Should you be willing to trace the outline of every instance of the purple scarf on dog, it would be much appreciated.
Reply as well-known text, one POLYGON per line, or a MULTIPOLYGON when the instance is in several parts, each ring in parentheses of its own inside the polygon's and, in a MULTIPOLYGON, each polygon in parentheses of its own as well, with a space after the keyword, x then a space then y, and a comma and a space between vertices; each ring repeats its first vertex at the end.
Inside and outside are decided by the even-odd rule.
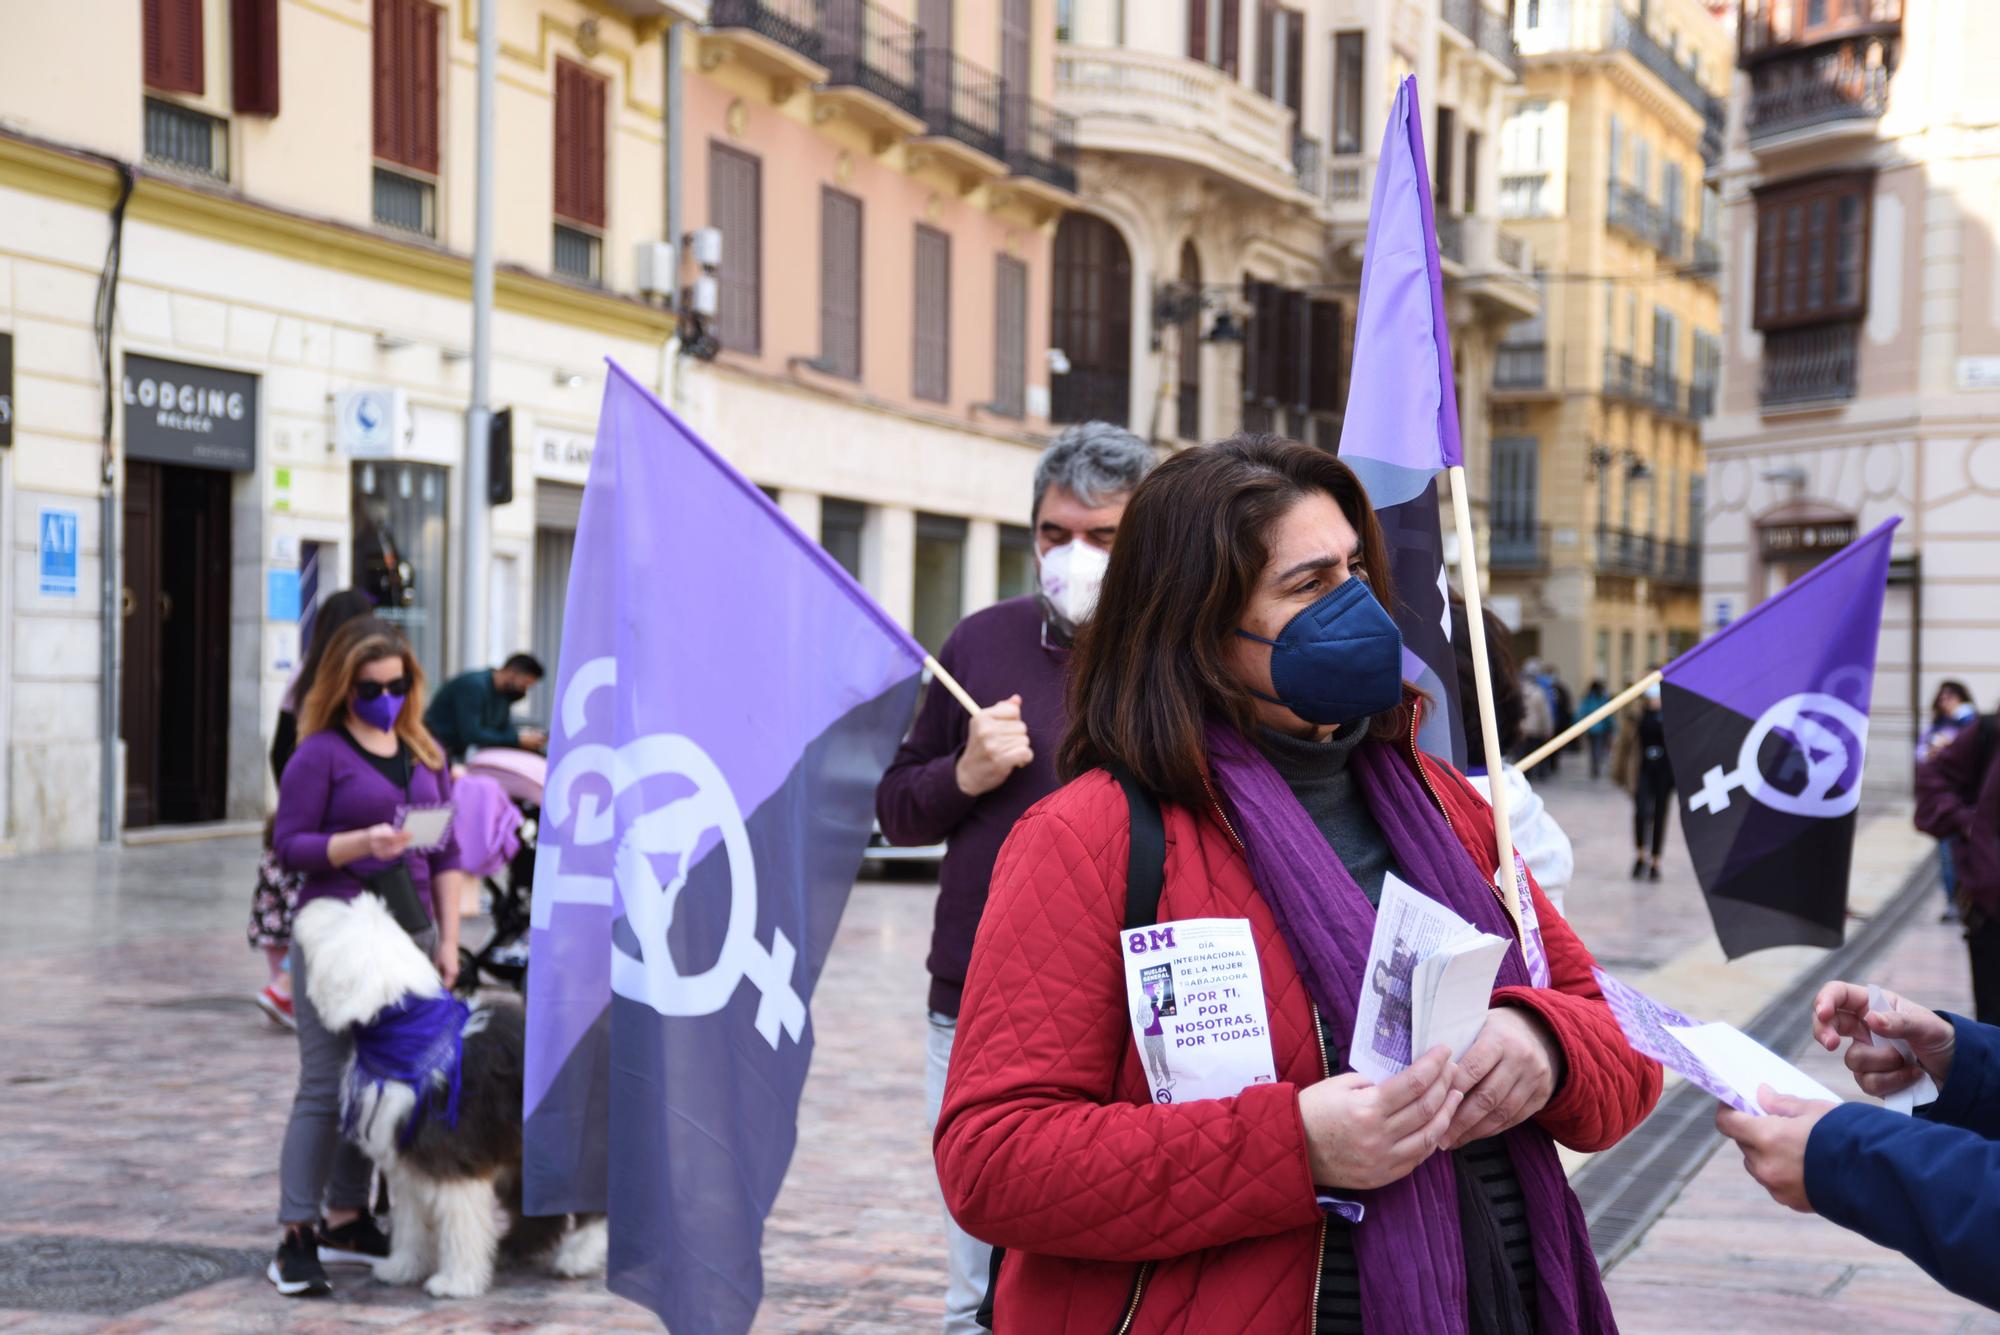
MULTIPOLYGON (((1311 997, 1333 1032, 1344 1039, 1352 1032, 1376 915, 1367 898, 1276 770, 1254 745, 1229 726, 1211 722, 1207 733, 1212 771, 1245 847, 1253 878, 1277 921, 1311 997)), ((1367 1207, 1365 1221, 1352 1230, 1360 1274, 1363 1327, 1373 1335, 1456 1335, 1469 1329, 1455 1171, 1450 1156, 1439 1152, 1399 1182, 1360 1195, 1367 1207)), ((1530 1120, 1504 1135, 1525 1200, 1537 1274, 1539 1331, 1546 1335, 1616 1331, 1579 1202, 1570 1190, 1551 1138, 1530 1120)), ((1350 762, 1404 877, 1482 930, 1513 940, 1508 915, 1410 766, 1390 745, 1370 740, 1357 747, 1350 762)), ((1496 986, 1529 985, 1526 962, 1517 946, 1503 959, 1496 986)))

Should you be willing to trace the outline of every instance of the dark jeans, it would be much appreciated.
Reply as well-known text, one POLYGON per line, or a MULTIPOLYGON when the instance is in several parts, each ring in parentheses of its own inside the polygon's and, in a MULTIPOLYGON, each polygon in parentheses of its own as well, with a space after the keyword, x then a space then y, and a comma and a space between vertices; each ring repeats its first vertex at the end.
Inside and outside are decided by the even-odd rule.
POLYGON ((1666 761, 1643 763, 1639 772, 1634 800, 1634 833, 1635 849, 1644 850, 1648 847, 1650 829, 1650 850, 1652 858, 1657 861, 1664 842, 1668 813, 1674 793, 1672 773, 1666 761))
POLYGON ((1971 968, 1975 1018, 1982 1024, 2000 1024, 2000 920, 1974 910, 1973 920, 1980 924, 1975 928, 1970 926, 1965 933, 1971 968))
POLYGON ((1600 778, 1606 763, 1612 739, 1607 733, 1593 731, 1587 734, 1590 757, 1590 770, 1593 780, 1600 778))

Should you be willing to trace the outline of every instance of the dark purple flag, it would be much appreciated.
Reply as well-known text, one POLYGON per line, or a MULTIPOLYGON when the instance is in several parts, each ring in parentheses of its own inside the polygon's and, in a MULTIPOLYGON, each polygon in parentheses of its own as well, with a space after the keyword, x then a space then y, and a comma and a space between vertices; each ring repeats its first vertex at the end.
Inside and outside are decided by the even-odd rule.
POLYGON ((525 1203, 530 1214, 609 1211, 609 1287, 653 1309, 676 1335, 743 1335, 762 1297, 761 1232, 794 1150, 797 1108, 813 1045, 808 1004, 871 831, 874 790, 912 714, 925 654, 820 547, 615 363, 608 376, 568 592, 535 882, 525 1087, 525 1203))
POLYGON ((1729 958, 1780 945, 1838 946, 1843 938, 1853 840, 1864 770, 1868 717, 1893 528, 1892 518, 1663 669, 1662 705, 1667 754, 1682 801, 1683 830, 1720 943, 1729 958))
POLYGON ((1338 454, 1359 476, 1381 523, 1392 561, 1397 604, 1393 611, 1404 641, 1404 676, 1430 696, 1418 740, 1423 749, 1462 769, 1467 763, 1450 630, 1436 474, 1463 462, 1440 265, 1415 77, 1400 82, 1382 140, 1366 238, 1348 399, 1338 454))

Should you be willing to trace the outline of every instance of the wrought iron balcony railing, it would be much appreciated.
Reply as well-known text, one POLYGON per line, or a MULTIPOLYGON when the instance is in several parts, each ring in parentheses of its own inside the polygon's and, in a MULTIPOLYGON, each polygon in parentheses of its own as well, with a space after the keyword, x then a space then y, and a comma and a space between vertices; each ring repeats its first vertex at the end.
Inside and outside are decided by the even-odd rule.
POLYGON ((1657 569, 1658 545, 1652 536, 1618 528, 1600 527, 1597 533, 1597 566, 1602 572, 1650 577, 1657 569))
POLYGON ((829 85, 859 88, 914 116, 921 110, 919 30, 915 25, 867 0, 822 0, 825 24, 822 39, 823 59, 829 71, 829 85))
POLYGON ((1440 256, 1463 265, 1466 257, 1466 238, 1465 219, 1462 215, 1439 213, 1434 217, 1440 256))
POLYGON ((1077 189, 1077 151, 1074 118, 1030 97, 1010 92, 1007 96, 1005 127, 1007 165, 1012 175, 1031 178, 1072 193, 1077 189))
POLYGON ((1550 531, 1548 525, 1503 521, 1494 523, 1490 533, 1489 566, 1496 571, 1529 571, 1545 569, 1550 565, 1550 531))
POLYGON ((1858 373, 1859 321, 1851 321, 1766 332, 1764 336, 1760 401, 1765 408, 1773 408, 1845 401, 1854 398, 1858 373))
POLYGON ((1316 199, 1321 192, 1322 152, 1320 143, 1316 139, 1295 130, 1292 145, 1292 156, 1294 169, 1300 190, 1316 199))
POLYGON ((1539 389, 1547 387, 1547 344, 1539 343, 1502 345, 1497 349, 1493 386, 1494 390, 1518 390, 1539 389))
POLYGON ((922 117, 930 134, 950 138, 998 160, 1004 158, 1003 101, 1001 82, 997 77, 946 49, 928 48, 923 53, 920 69, 922 117))
POLYGON ((797 52, 810 60, 823 63, 825 58, 825 32, 822 15, 827 0, 711 0, 708 26, 713 29, 740 29, 750 31, 797 52))
POLYGON ((1122 426, 1127 425, 1130 412, 1130 374, 1125 370, 1073 367, 1066 373, 1052 378, 1050 420, 1059 423, 1106 421, 1122 426))
MULTIPOLYGON (((1713 121, 1719 128, 1726 114, 1721 101, 1703 87, 1694 72, 1654 38, 1640 21, 1621 6, 1613 5, 1611 9, 1611 46, 1630 53, 1646 68, 1664 82, 1670 91, 1703 116, 1705 124, 1713 121)), ((1719 135, 1716 147, 1720 149, 1719 135)))
POLYGON ((1759 62, 1749 70, 1751 86, 1748 131, 1752 146, 1782 134, 1832 123, 1878 121, 1885 109, 1890 80, 1898 59, 1899 37, 1892 35, 1860 38, 1778 55, 1759 62))
POLYGON ((1664 583, 1686 587, 1699 587, 1702 550, 1701 544, 1666 541, 1658 543, 1657 578, 1664 583))

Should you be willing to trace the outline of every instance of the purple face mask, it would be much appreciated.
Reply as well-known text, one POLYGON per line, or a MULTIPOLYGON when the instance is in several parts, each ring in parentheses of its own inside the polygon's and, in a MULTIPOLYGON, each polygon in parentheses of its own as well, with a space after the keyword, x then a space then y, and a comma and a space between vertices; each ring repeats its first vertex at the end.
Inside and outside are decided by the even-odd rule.
POLYGON ((371 699, 364 698, 357 693, 351 696, 350 706, 356 717, 373 727, 386 731, 392 731, 406 699, 403 695, 385 692, 371 699))

